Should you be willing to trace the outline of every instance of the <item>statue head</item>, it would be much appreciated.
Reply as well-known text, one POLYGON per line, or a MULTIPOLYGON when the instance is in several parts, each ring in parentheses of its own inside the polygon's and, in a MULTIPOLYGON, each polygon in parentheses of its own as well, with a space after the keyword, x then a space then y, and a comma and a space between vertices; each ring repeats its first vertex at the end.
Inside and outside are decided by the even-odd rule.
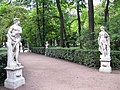
POLYGON ((14 23, 15 24, 20 24, 20 18, 15 18, 13 19, 14 23))
POLYGON ((104 26, 101 26, 100 29, 102 31, 104 31, 104 26))

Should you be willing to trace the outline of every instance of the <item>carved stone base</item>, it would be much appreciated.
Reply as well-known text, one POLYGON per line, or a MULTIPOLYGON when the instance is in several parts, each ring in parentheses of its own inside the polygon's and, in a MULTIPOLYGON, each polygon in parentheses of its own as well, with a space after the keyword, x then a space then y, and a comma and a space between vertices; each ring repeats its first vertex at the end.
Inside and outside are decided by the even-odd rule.
POLYGON ((7 78, 4 83, 4 87, 11 89, 15 89, 25 84, 25 80, 22 74, 22 72, 23 66, 20 66, 16 67, 7 67, 5 68, 7 72, 7 78))
POLYGON ((99 72, 103 72, 110 73, 112 72, 111 67, 100 67, 99 70, 99 72))
POLYGON ((101 55, 100 64, 99 72, 102 72, 111 73, 112 71, 110 64, 111 59, 109 55, 109 58, 108 56, 106 57, 102 57, 101 55))

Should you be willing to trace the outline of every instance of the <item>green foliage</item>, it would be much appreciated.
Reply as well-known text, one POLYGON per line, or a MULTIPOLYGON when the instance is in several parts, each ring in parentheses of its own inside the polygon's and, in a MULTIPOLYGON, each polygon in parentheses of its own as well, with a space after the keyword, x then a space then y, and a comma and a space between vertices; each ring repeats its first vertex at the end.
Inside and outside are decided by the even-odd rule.
POLYGON ((99 52, 95 50, 76 50, 74 57, 74 61, 81 64, 86 66, 98 68, 100 66, 99 63, 99 52))
POLYGON ((6 52, 7 50, 7 48, 0 48, 0 53, 6 52))
POLYGON ((120 51, 111 51, 111 67, 113 67, 115 69, 120 69, 120 51))
POLYGON ((0 6, 0 46, 2 46, 3 42, 6 42, 6 34, 9 28, 13 23, 13 18, 20 18, 21 22, 21 26, 24 25, 24 22, 26 18, 27 12, 25 9, 20 7, 21 6, 16 6, 12 5, 2 4, 2 6, 0 6))
POLYGON ((46 55, 53 57, 67 60, 72 61, 74 60, 74 53, 75 49, 71 49, 63 48, 48 48, 46 51, 46 55))
POLYGON ((38 32, 37 27, 38 29, 37 24, 36 10, 34 8, 31 13, 30 11, 29 14, 28 13, 27 18, 24 23, 25 23, 23 26, 23 31, 22 35, 25 40, 32 46, 37 46, 39 44, 38 39, 40 42, 38 32))
POLYGON ((45 53, 49 56, 57 58, 63 59, 77 63, 91 67, 99 68, 97 67, 99 67, 99 55, 98 57, 99 53, 98 51, 90 50, 83 50, 77 49, 79 50, 75 49, 61 48, 57 49, 59 48, 49 48, 45 51, 48 51, 45 53))
POLYGON ((120 4, 120 1, 118 0, 114 0, 112 7, 110 9, 110 14, 109 27, 110 30, 109 31, 111 38, 111 46, 112 50, 120 50, 120 26, 119 28, 120 22, 120 6, 119 8, 120 4))
POLYGON ((2 49, 2 51, 0 48, 0 84, 3 83, 6 78, 6 70, 4 68, 6 67, 7 63, 7 56, 6 52, 2 49))
POLYGON ((94 23, 96 28, 94 29, 99 29, 96 27, 100 27, 104 22, 104 7, 103 9, 102 5, 97 5, 99 6, 95 6, 95 13, 94 18, 95 16, 94 20, 95 18, 95 23, 94 23))
MULTIPOLYGON (((73 62, 78 63, 82 65, 84 65, 90 67, 99 68, 100 66, 100 61, 99 63, 100 57, 100 52, 96 50, 86 50, 75 48, 62 48, 58 47, 60 48, 50 48, 46 49, 46 55, 48 56, 57 58, 67 60, 73 62)), ((111 51, 111 58, 112 62, 111 60, 111 65, 113 69, 120 69, 120 51, 111 51)), ((43 48, 37 47, 33 47, 32 50, 32 52, 36 53, 40 53, 42 51, 40 50, 44 51, 43 48)), ((43 52, 41 53, 43 54, 43 52)))
MULTIPOLYGON (((21 18, 21 25, 23 29, 22 38, 30 44, 30 46, 38 47, 42 41, 43 40, 40 40, 39 34, 42 36, 43 32, 43 30, 45 33, 45 41, 48 41, 50 45, 50 46, 54 46, 54 44, 56 40, 58 47, 60 43, 60 23, 59 19, 60 19, 55 0, 46 0, 48 1, 43 0, 32 0, 34 5, 30 10, 26 10, 25 8, 26 6, 30 6, 31 0, 13 0, 13 2, 12 4, 8 4, 8 2, 4 2, 4 0, 1 0, 0 7, 0 47, 2 46, 3 42, 6 42, 6 37, 7 29, 8 31, 10 25, 12 25, 12 21, 14 17, 17 17, 21 18), (39 13, 39 15, 37 16, 36 7, 36 1, 39 3, 38 9, 39 13), (39 20, 40 24, 40 33, 39 33, 38 28, 37 17, 41 20, 39 20), (43 23, 43 17, 44 17, 45 25, 45 30, 44 30, 42 25, 43 23), (43 1, 45 5, 44 10, 44 15, 43 14, 43 9, 42 7, 43 1)), ((66 33, 67 41, 70 45, 71 46, 76 46, 81 41, 83 48, 84 49, 88 49, 92 47, 95 49, 99 48, 98 47, 97 40, 98 34, 100 30, 100 26, 104 23, 104 19, 105 1, 107 0, 101 0, 102 2, 102 4, 100 4, 94 7, 94 16, 95 32, 95 36, 94 45, 92 45, 90 44, 89 35, 90 35, 88 27, 88 10, 89 9, 85 8, 85 4, 84 0, 80 0, 80 1, 79 4, 80 4, 81 28, 81 35, 79 38, 78 31, 78 24, 77 19, 76 8, 77 4, 75 3, 79 0, 61 0, 61 6, 64 17, 65 22, 65 28, 64 26, 66 33)), ((106 31, 110 34, 111 42, 111 49, 114 50, 120 50, 120 26, 119 28, 120 22, 120 1, 118 0, 114 0, 114 2, 110 2, 109 9, 109 21, 107 24, 106 31)))
POLYGON ((45 53, 45 48, 43 47, 32 47, 31 50, 33 53, 42 54, 44 55, 45 53))

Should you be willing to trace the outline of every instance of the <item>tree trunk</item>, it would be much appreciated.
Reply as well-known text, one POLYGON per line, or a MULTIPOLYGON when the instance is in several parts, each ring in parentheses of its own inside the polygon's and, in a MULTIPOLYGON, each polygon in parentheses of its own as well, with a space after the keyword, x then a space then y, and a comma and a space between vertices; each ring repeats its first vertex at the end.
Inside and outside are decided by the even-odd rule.
POLYGON ((105 15, 104 22, 106 27, 109 17, 109 5, 110 1, 109 0, 105 0, 108 2, 106 2, 105 15))
POLYGON ((67 48, 71 47, 69 45, 69 43, 67 37, 67 35, 65 30, 64 28, 64 33, 66 44, 67 48))
POLYGON ((79 2, 79 0, 77 0, 77 11, 78 23, 78 30, 79 36, 80 48, 82 48, 81 39, 80 41, 81 33, 81 23, 79 11, 80 11, 79 2))
POLYGON ((90 44, 94 45, 93 40, 94 42, 94 13, 93 0, 88 0, 88 9, 89 23, 89 27, 90 35, 90 39, 91 43, 90 44))
POLYGON ((36 10, 37 14, 36 12, 37 16, 37 22, 38 28, 39 38, 41 42, 38 43, 41 45, 42 45, 41 41, 42 43, 42 39, 40 31, 40 26, 39 15, 38 2, 37 0, 36 1, 36 10))
POLYGON ((61 26, 60 31, 60 43, 61 47, 65 47, 64 40, 64 30, 65 32, 64 20, 63 15, 60 4, 60 0, 56 0, 57 6, 59 12, 60 18, 60 28, 61 26))
POLYGON ((44 4, 45 6, 44 0, 43 0, 42 7, 43 8, 42 17, 43 28, 42 37, 43 38, 42 47, 45 47, 45 22, 44 15, 45 9, 44 4))

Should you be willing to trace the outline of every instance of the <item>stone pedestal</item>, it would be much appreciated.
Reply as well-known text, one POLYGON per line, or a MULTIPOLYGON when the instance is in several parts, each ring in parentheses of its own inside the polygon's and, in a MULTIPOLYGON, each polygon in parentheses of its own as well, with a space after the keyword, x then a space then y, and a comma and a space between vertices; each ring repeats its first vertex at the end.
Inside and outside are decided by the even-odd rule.
POLYGON ((101 55, 100 58, 101 58, 100 61, 100 65, 99 72, 104 72, 111 73, 112 71, 110 64, 111 59, 110 56, 107 56, 105 57, 101 55))
POLYGON ((23 53, 23 49, 21 47, 20 52, 21 53, 23 53))
POLYGON ((5 68, 7 72, 7 79, 5 80, 4 85, 5 87, 11 89, 15 89, 25 84, 25 80, 22 74, 22 69, 25 67, 21 66, 16 66, 18 67, 7 67, 5 68))

